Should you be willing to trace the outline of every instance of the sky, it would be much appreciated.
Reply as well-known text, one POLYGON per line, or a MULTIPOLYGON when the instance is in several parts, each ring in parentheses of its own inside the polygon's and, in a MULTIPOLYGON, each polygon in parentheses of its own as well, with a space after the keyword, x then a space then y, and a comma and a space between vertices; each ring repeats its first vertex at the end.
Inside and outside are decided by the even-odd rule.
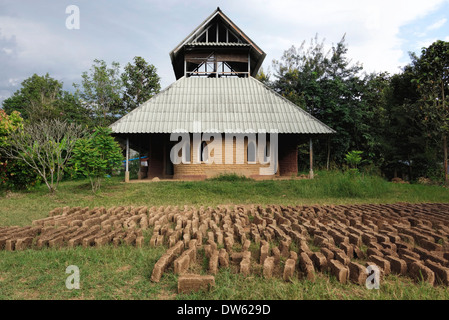
POLYGON ((263 66, 264 70, 271 70, 273 59, 280 59, 284 51, 293 45, 300 46, 303 41, 308 42, 317 35, 328 47, 339 42, 344 34, 348 50, 348 55, 353 62, 361 62, 366 73, 379 72, 397 73, 410 61, 409 52, 420 53, 421 47, 427 47, 437 39, 449 42, 449 0, 295 0, 228 0, 224 1, 206 0, 135 0, 131 1, 105 0, 0 0, 0 102, 7 98, 20 88, 21 82, 35 73, 42 76, 48 73, 52 77, 63 82, 65 90, 73 91, 73 83, 81 83, 81 72, 88 71, 95 59, 103 59, 110 65, 112 61, 119 62, 122 67, 133 60, 134 56, 140 56, 157 68, 163 88, 171 84, 175 78, 168 53, 174 48, 218 7, 267 54, 263 66), (79 29, 67 29, 66 22, 72 12, 65 13, 69 5, 76 5, 79 9, 79 29))

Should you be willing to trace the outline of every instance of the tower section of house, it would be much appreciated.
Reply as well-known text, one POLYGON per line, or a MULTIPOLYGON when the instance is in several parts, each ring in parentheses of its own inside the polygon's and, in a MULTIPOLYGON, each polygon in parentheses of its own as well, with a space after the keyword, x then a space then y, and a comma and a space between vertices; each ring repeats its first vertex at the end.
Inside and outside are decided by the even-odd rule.
POLYGON ((127 141, 127 145, 147 156, 146 166, 141 167, 140 178, 203 179, 225 173, 234 173, 255 178, 296 175, 298 171, 298 142, 306 137, 333 134, 333 130, 259 81, 255 78, 264 60, 266 54, 218 8, 169 53, 177 81, 113 124, 111 128, 117 137, 127 141), (187 137, 188 146, 180 151, 178 147, 182 137, 187 137), (174 152, 181 161, 173 161, 174 152))

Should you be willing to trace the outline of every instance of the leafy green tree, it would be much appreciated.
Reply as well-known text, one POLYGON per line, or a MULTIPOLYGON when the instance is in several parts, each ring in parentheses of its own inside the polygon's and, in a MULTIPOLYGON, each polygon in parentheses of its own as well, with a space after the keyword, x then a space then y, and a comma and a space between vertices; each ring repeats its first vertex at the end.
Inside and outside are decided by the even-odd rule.
POLYGON ((418 90, 420 94, 420 105, 425 115, 424 120, 427 125, 435 136, 441 136, 443 153, 444 156, 443 161, 445 182, 447 185, 448 179, 448 164, 447 137, 449 133, 449 105, 447 97, 449 93, 449 42, 438 40, 427 48, 423 48, 419 59, 416 55, 412 55, 414 65, 416 69, 416 77, 414 80, 417 84, 418 90))
POLYGON ((120 115, 122 116, 131 111, 152 97, 160 91, 160 78, 157 73, 157 70, 154 65, 147 63, 142 57, 136 56, 134 59, 134 64, 129 63, 125 66, 124 71, 121 76, 125 89, 123 95, 123 101, 124 105, 120 115))
POLYGON ((38 122, 44 119, 57 119, 80 123, 85 122, 88 118, 83 109, 81 108, 78 97, 66 91, 62 90, 63 83, 50 77, 48 73, 44 76, 39 76, 35 74, 23 81, 20 89, 15 92, 11 97, 3 101, 3 109, 9 114, 15 111, 19 111, 23 118, 30 122, 38 122))
POLYGON ((71 156, 76 140, 84 135, 84 130, 82 126, 73 123, 69 123, 55 119, 43 120, 38 122, 26 124, 16 130, 9 132, 7 145, 0 146, 0 151, 10 159, 16 159, 22 162, 37 172, 44 182, 51 193, 55 192, 62 177, 67 164, 71 156))
POLYGON ((74 149, 71 164, 73 165, 75 172, 89 178, 91 183, 93 193, 100 189, 102 181, 107 174, 111 174, 113 170, 120 168, 123 157, 121 149, 119 145, 111 135, 111 129, 103 127, 96 127, 95 131, 88 137, 78 140, 74 149))
POLYGON ((113 62, 110 68, 104 60, 95 59, 93 64, 89 72, 83 72, 81 85, 73 84, 82 100, 82 104, 86 111, 90 115, 91 121, 90 126, 102 125, 100 126, 107 126, 123 115, 122 97, 123 87, 123 83, 120 76, 120 66, 118 62, 113 62))

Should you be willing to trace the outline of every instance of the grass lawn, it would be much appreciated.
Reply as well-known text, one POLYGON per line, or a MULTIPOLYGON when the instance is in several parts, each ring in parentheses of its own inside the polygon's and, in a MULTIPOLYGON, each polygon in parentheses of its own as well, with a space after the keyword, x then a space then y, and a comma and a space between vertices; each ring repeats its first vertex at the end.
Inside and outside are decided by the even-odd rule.
MULTIPOLYGON (((124 246, 116 248, 107 246, 102 248, 50 249, 13 252, 0 251, 0 299, 449 299, 448 288, 438 287, 434 288, 424 284, 415 285, 410 279, 389 275, 382 281, 380 290, 370 290, 353 284, 341 285, 334 278, 327 275, 319 275, 314 283, 300 280, 287 284, 280 279, 264 280, 258 273, 244 278, 231 268, 221 268, 216 278, 216 286, 211 292, 182 295, 176 293, 177 277, 170 272, 166 273, 158 285, 149 281, 154 264, 166 249, 162 247, 154 248, 145 247, 141 249, 124 246), (66 268, 70 265, 78 265, 81 273, 81 290, 69 290, 65 288, 66 268)), ((57 207, 67 206, 96 207, 126 206, 195 205, 213 206, 221 204, 326 204, 420 202, 449 202, 449 191, 442 187, 390 183, 375 177, 349 177, 340 173, 319 172, 316 180, 248 181, 218 181, 142 183, 128 184, 122 183, 120 178, 113 178, 106 181, 100 193, 94 195, 87 180, 62 182, 57 193, 50 195, 44 186, 25 192, 9 193, 0 197, 0 226, 29 225, 33 220, 47 217, 49 211, 57 207)))

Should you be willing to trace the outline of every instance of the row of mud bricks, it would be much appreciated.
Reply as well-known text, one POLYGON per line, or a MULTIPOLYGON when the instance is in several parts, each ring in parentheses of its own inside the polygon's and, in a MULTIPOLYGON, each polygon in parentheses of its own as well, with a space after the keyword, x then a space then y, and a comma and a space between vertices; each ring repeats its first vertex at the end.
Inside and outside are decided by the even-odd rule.
POLYGON ((101 246, 111 244, 116 246, 122 243, 139 247, 146 246, 145 235, 149 235, 149 246, 165 246, 169 248, 153 268, 152 281, 159 281, 162 274, 168 270, 183 275, 199 270, 205 255, 209 267, 201 272, 215 275, 219 267, 231 267, 246 275, 256 273, 268 278, 275 276, 288 280, 294 277, 314 279, 316 272, 325 272, 335 275, 340 282, 352 281, 363 285, 366 276, 365 267, 371 263, 381 267, 383 276, 391 272, 436 284, 449 285, 449 250, 447 244, 449 232, 449 204, 405 204, 316 206, 259 206, 255 205, 206 207, 131 207, 95 208, 67 207, 54 209, 47 218, 34 221, 30 227, 0 227, 0 250, 13 250, 36 249, 47 247, 101 246))
MULTIPOLYGON (((367 205, 314 206, 220 206, 216 208, 188 208, 184 211, 156 221, 150 243, 151 247, 165 245, 170 247, 155 264, 151 277, 152 281, 159 282, 164 272, 173 272, 182 276, 183 282, 186 276, 198 282, 201 277, 193 275, 204 262, 204 254, 208 262, 208 270, 200 270, 211 276, 215 275, 220 267, 230 267, 245 275, 258 274, 266 278, 281 277, 287 282, 294 278, 314 280, 318 271, 333 275, 341 283, 351 282, 365 286, 367 276, 366 267, 374 264, 381 270, 381 277, 392 273, 410 277, 417 281, 426 281, 433 285, 449 286, 449 247, 447 243, 449 232, 449 204, 405 204, 367 205)), ((203 287, 212 282, 211 277, 204 277, 203 287)), ((186 292, 179 282, 179 292, 186 292)))

